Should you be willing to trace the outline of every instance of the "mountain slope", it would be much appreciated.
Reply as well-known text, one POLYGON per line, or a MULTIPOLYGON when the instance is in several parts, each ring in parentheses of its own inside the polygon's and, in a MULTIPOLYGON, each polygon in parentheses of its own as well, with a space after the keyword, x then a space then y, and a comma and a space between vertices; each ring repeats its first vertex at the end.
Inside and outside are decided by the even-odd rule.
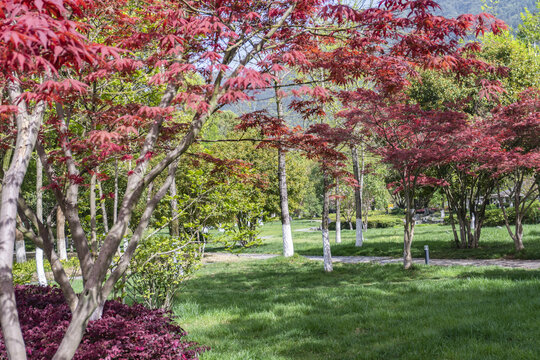
MULTIPOLYGON (((499 2, 493 6, 493 10, 488 11, 504 21, 515 30, 521 22, 520 13, 524 12, 524 8, 527 7, 530 11, 534 11, 536 0, 499 0, 499 2)), ((442 8, 442 14, 446 17, 455 17, 461 14, 468 13, 477 14, 482 12, 482 1, 478 0, 436 0, 442 8)))

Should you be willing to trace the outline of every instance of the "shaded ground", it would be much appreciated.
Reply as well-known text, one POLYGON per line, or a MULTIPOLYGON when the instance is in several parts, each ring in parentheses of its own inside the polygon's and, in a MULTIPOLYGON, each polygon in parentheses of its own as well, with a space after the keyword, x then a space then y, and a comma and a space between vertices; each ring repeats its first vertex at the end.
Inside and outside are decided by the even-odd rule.
POLYGON ((540 270, 507 269, 494 267, 438 266, 419 266, 405 272, 399 264, 384 265, 335 263, 333 273, 324 273, 321 264, 298 256, 291 258, 278 257, 266 260, 250 260, 249 255, 234 256, 240 260, 232 263, 220 262, 206 265, 185 285, 175 303, 174 312, 179 322, 189 333, 189 339, 211 346, 212 350, 202 355, 200 360, 351 360, 364 359, 369 360, 392 359, 407 360, 430 359, 452 360, 473 359, 478 360, 537 359, 540 352, 540 323, 537 318, 540 311, 540 270))
MULTIPOLYGON (((505 268, 536 269, 540 269, 540 260, 494 259, 430 259, 430 265, 439 266, 497 266, 505 268)), ((274 254, 253 254, 245 253, 241 254, 219 253, 206 253, 203 263, 230 262, 236 262, 244 260, 263 260, 279 256, 274 254)), ((333 262, 337 262, 353 264, 364 263, 375 263, 382 264, 399 263, 403 262, 401 258, 382 257, 370 256, 332 256, 333 262)), ((323 256, 304 256, 310 260, 323 261, 323 256)), ((425 260, 421 258, 416 258, 412 260, 417 264, 424 264, 425 260)))

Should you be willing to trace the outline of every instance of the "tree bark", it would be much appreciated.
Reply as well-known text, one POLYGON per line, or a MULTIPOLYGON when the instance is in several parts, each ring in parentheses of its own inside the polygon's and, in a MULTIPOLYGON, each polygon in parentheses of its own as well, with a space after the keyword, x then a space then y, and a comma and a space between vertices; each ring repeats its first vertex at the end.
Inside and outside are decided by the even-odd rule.
POLYGON ((341 225, 340 210, 341 201, 339 191, 339 181, 336 180, 336 228, 335 241, 336 243, 340 243, 342 242, 341 237, 341 225))
POLYGON ((328 175, 325 173, 323 173, 323 206, 322 223, 321 227, 322 231, 323 251, 324 267, 324 272, 329 272, 333 271, 330 242, 329 239, 329 231, 328 227, 329 223, 329 206, 328 175))
POLYGON ((414 209, 412 205, 412 201, 410 191, 406 186, 404 190, 405 191, 406 213, 404 229, 404 269, 408 269, 413 265, 412 258, 411 247, 414 235, 415 222, 413 217, 414 209))
POLYGON ((359 185, 358 187, 355 187, 355 198, 356 220, 356 237, 355 246, 360 247, 363 245, 364 238, 363 235, 363 227, 362 204, 363 178, 364 158, 364 152, 362 148, 362 171, 360 171, 358 159, 358 155, 357 148, 353 146, 351 149, 353 168, 354 177, 359 185))
POLYGON ((116 158, 115 163, 114 186, 114 192, 113 213, 113 225, 117 222, 118 212, 118 193, 119 195, 118 186, 118 161, 116 158))
MULTIPOLYGON (((36 162, 36 215, 39 221, 43 223, 43 171, 41 162, 38 156, 36 162)), ((47 279, 45 274, 44 265, 44 253, 42 248, 36 245, 36 251, 35 255, 36 263, 36 269, 38 280, 39 286, 47 286, 47 279)))
POLYGON ((33 114, 29 114, 24 101, 19 101, 21 90, 18 84, 10 82, 7 87, 12 105, 17 103, 18 111, 15 117, 17 128, 17 137, 10 165, 3 178, 0 209, 0 319, 4 341, 7 353, 9 359, 26 360, 26 352, 17 310, 13 284, 13 277, 12 273, 17 211, 17 202, 24 177, 27 171, 31 156, 42 120, 45 107, 41 101, 35 107, 33 114))
POLYGON ((23 263, 27 261, 26 254, 24 237, 22 233, 20 231, 16 230, 16 245, 15 243, 16 249, 16 262, 19 263, 23 263))
POLYGON ((279 189, 280 199, 281 217, 282 229, 283 251, 283 256, 288 257, 293 256, 294 252, 294 246, 293 244, 290 217, 288 206, 288 196, 286 178, 286 163, 285 154, 282 149, 278 149, 278 167, 279 189))
POLYGON ((96 197, 95 193, 96 183, 96 176, 95 172, 91 175, 90 188, 90 215, 91 235, 91 239, 90 241, 91 245, 91 249, 94 257, 96 257, 98 252, 97 233, 97 229, 96 218, 97 214, 96 207, 96 197))
POLYGON ((171 186, 169 189, 170 194, 171 198, 170 202, 171 212, 171 218, 173 219, 171 222, 171 235, 174 237, 179 237, 180 235, 180 228, 179 219, 177 218, 178 212, 178 201, 176 197, 177 195, 176 182, 174 178, 173 177, 171 186))
POLYGON ((66 238, 65 237, 65 217, 60 206, 57 209, 57 247, 60 260, 67 260, 66 238))
POLYGON ((101 183, 98 179, 97 184, 98 192, 100 200, 102 215, 103 224, 105 233, 108 233, 109 229, 108 222, 108 217, 107 212, 106 203, 105 199, 103 195, 103 191, 101 183))
MULTIPOLYGON (((286 155, 283 148, 278 148, 278 176, 280 200, 281 217, 282 227, 283 256, 289 257, 294 255, 294 248, 291 227, 288 203, 288 193, 286 177, 286 155)), ((283 109, 280 95, 279 94, 277 83, 274 85, 276 105, 277 116, 279 119, 283 119, 283 109)))

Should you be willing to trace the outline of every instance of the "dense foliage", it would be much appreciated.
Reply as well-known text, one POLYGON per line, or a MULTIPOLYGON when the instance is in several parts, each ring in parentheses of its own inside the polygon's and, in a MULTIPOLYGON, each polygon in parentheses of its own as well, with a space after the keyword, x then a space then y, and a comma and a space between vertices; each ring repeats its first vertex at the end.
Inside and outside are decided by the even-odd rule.
MULTIPOLYGON (((91 322, 74 358, 78 360, 125 359, 141 360, 146 359, 181 360, 198 359, 198 354, 207 349, 194 343, 183 340, 186 333, 183 329, 172 323, 166 312, 159 310, 150 310, 140 305, 128 306, 115 301, 106 301, 102 319, 91 322)), ((29 359, 38 360, 51 359, 54 354, 69 323, 71 316, 69 308, 60 290, 52 287, 16 286, 16 299, 29 359)), ((0 343, 0 359, 7 359, 3 339, 0 343)))

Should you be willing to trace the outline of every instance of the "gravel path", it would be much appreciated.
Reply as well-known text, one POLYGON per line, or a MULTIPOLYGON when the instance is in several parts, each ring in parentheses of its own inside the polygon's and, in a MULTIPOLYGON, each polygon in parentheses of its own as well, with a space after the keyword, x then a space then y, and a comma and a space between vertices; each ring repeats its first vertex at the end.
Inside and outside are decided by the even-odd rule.
MULTIPOLYGON (((540 260, 520 260, 498 259, 430 259, 430 265, 443 266, 497 266, 507 268, 536 269, 540 269, 540 260)), ((204 263, 225 262, 231 262, 252 259, 260 259, 258 260, 273 258, 279 256, 274 254, 241 254, 219 253, 205 253, 204 263)), ((403 263, 401 258, 363 256, 333 256, 332 259, 334 262, 353 263, 377 263, 381 264, 396 263, 403 263)), ((323 260, 323 256, 305 256, 307 259, 319 261, 323 260)), ((418 264, 424 264, 424 259, 420 258, 416 258, 412 260, 418 264)))

